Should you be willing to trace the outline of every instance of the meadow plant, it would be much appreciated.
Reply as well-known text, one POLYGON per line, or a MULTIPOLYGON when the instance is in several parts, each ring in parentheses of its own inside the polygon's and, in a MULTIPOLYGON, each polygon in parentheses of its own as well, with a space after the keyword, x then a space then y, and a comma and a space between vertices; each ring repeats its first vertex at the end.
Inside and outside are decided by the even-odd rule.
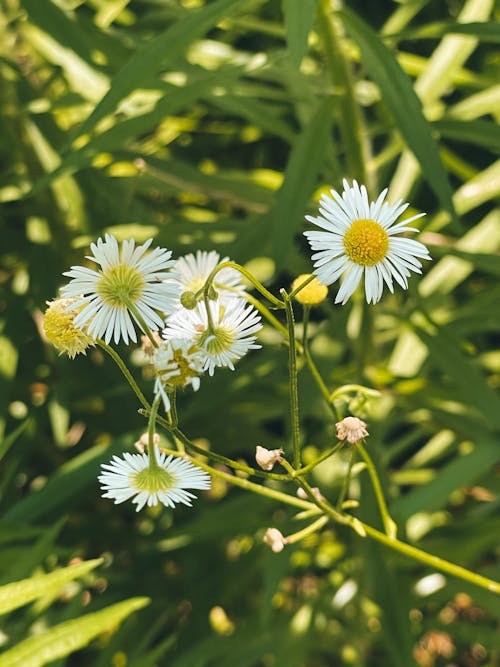
MULTIPOLYGON (((366 443, 370 428, 360 416, 339 414, 336 398, 350 391, 351 385, 328 388, 310 351, 307 325, 311 308, 328 298, 328 285, 335 285, 335 303, 344 305, 356 290, 363 290, 366 302, 375 306, 383 296, 384 285, 392 293, 396 286, 406 290, 411 273, 421 273, 422 261, 431 259, 425 245, 405 235, 418 230, 408 225, 423 216, 423 212, 401 220, 408 203, 386 203, 387 189, 371 202, 365 186, 344 181, 342 194, 335 191, 321 197, 319 215, 305 217, 322 231, 304 231, 313 252, 314 273, 297 276, 288 292, 284 287, 276 297, 246 268, 214 251, 197 251, 174 260, 169 250, 152 247, 152 239, 138 246, 132 238, 120 243, 110 234, 92 244, 88 259, 99 267, 74 266, 64 275, 72 279, 61 290, 62 298, 51 301, 45 315, 45 331, 50 342, 62 353, 72 357, 97 345, 113 357, 141 405, 139 412, 148 420, 148 431, 136 445, 140 453, 124 453, 103 464, 99 479, 104 497, 121 503, 131 499, 137 509, 162 504, 173 509, 178 502, 190 507, 196 497, 191 490, 209 490, 212 477, 220 479, 300 511, 299 517, 310 522, 302 529, 284 536, 275 526, 266 527, 263 540, 275 554, 323 529, 330 521, 348 527, 362 539, 374 540, 421 563, 489 590, 500 593, 500 585, 483 576, 417 548, 398 538, 398 527, 388 511, 384 490, 366 443), (182 429, 182 416, 177 409, 177 393, 189 387, 195 392, 217 372, 236 371, 239 359, 262 346, 258 341, 263 319, 280 334, 288 350, 290 440, 271 449, 255 444, 256 468, 213 451, 201 449, 182 429), (304 466, 299 406, 298 363, 305 364, 330 410, 332 439, 316 459, 304 466), (356 458, 360 458, 370 477, 384 529, 379 530, 356 516, 357 501, 349 497, 349 484, 356 458), (350 461, 339 496, 333 500, 309 482, 310 472, 322 462, 346 448, 351 448, 350 461), (110 343, 137 344, 137 330, 142 334, 143 349, 154 378, 150 401, 140 389, 129 367, 110 343), (302 322, 296 322, 296 304, 302 307, 302 322), (165 431, 167 444, 162 444, 157 430, 165 431), (287 491, 277 490, 276 480, 287 486, 287 491), (302 324, 302 340, 297 339, 298 324, 302 324), (256 298, 245 285, 256 289, 256 298), (275 315, 284 312, 284 322, 275 315)), ((360 392, 370 394, 370 387, 359 387, 360 392)))

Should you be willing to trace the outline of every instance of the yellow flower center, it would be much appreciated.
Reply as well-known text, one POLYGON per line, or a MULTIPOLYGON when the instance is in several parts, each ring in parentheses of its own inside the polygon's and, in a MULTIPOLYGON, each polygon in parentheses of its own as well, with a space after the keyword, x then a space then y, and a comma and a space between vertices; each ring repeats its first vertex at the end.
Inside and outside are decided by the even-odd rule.
POLYGON ((233 332, 224 327, 218 326, 212 330, 208 329, 202 333, 197 342, 200 347, 204 347, 210 354, 219 354, 231 348, 235 340, 233 332))
MULTIPOLYGON (((324 301, 328 293, 328 288, 320 283, 317 278, 313 278, 310 282, 295 295, 295 299, 300 303, 304 305, 316 305, 324 301)), ((294 290, 302 284, 312 275, 310 274, 301 274, 292 282, 292 290, 294 290)))
POLYGON ((139 271, 127 264, 118 264, 105 270, 97 284, 96 291, 105 303, 113 307, 126 307, 136 303, 142 295, 144 287, 146 283, 142 275, 139 271))
POLYGON ((146 491, 151 494, 161 491, 167 491, 174 487, 176 481, 174 477, 166 471, 160 467, 155 467, 153 470, 146 468, 131 475, 130 481, 134 488, 140 491, 146 491))
POLYGON ((363 266, 372 266, 376 264, 386 256, 389 245, 389 238, 387 233, 383 227, 376 221, 369 219, 359 219, 354 221, 344 237, 344 245, 346 253, 353 262, 363 266))

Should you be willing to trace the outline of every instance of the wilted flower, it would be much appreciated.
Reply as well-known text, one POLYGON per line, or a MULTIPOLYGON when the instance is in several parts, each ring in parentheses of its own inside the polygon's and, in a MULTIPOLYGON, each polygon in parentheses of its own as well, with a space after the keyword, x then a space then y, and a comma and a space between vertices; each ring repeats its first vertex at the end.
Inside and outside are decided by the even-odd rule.
POLYGON ((75 318, 79 310, 67 310, 79 300, 76 298, 60 299, 62 298, 47 302, 48 308, 44 314, 43 325, 44 331, 48 340, 59 350, 60 354, 66 353, 70 358, 74 358, 77 354, 81 353, 85 354, 88 347, 95 345, 94 339, 86 333, 86 331, 75 325, 75 318))
POLYGON ((258 445, 256 448, 256 456, 255 454, 256 461, 261 468, 267 471, 271 471, 275 463, 279 461, 283 453, 284 453, 282 449, 269 450, 263 447, 258 445))
POLYGON ((368 431, 366 429, 366 423, 355 417, 349 416, 336 423, 337 436, 339 440, 346 440, 351 444, 355 444, 359 442, 369 435, 368 431))
POLYGON ((202 350, 190 341, 179 339, 171 339, 162 341, 159 347, 154 350, 151 358, 156 377, 154 390, 156 395, 161 395, 166 411, 170 410, 170 401, 168 397, 168 391, 180 387, 191 385, 194 391, 198 391, 200 384, 200 376, 203 371, 205 356, 202 350))

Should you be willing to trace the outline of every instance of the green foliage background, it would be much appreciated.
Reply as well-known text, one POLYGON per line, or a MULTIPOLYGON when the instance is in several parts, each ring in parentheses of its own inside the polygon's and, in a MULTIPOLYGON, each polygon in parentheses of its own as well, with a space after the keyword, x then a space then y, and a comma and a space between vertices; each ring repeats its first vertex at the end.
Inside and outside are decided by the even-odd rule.
MULTIPOLYGON (((355 177, 374 195, 390 185, 389 198, 411 200, 412 211, 425 211, 421 237, 435 258, 422 279, 413 276, 409 292, 385 296, 377 307, 364 307, 361 294, 343 307, 324 302, 312 319, 313 353, 330 389, 357 381, 382 393, 366 404, 355 394, 337 407, 369 421, 369 444, 400 531, 410 543, 498 580, 498 433, 500 429, 499 274, 500 216, 495 204, 499 191, 500 30, 492 0, 402 2, 349 0, 338 13, 319 0, 2 0, 0 4, 1 150, 0 342, 1 464, 0 493, 0 584, 67 566, 74 559, 104 559, 88 567, 80 579, 40 588, 2 616, 0 665, 63 665, 324 667, 336 665, 496 665, 499 654, 495 638, 498 603, 493 594, 448 577, 426 593, 414 584, 432 572, 334 525, 275 556, 262 545, 263 529, 273 524, 286 533, 299 529, 287 509, 219 482, 191 509, 135 511, 99 498, 98 465, 130 447, 146 427, 135 400, 112 363, 97 350, 71 361, 58 355, 40 336, 41 313, 63 282, 62 271, 80 262, 89 243, 105 232, 142 241, 150 237, 176 255, 212 247, 250 268, 273 291, 312 269, 303 236, 304 213, 313 211, 320 191, 355 177), (46 654, 37 643, 25 644, 22 658, 10 651, 24 641, 79 617, 83 624, 48 636, 46 654), (427 640, 434 631, 447 633, 454 645, 453 657, 434 656, 427 640), (107 616, 83 617, 108 609, 107 616)), ((252 462, 256 444, 287 449, 287 353, 278 336, 266 328, 261 335, 264 348, 241 361, 235 373, 222 371, 204 381, 198 394, 182 396, 179 408, 184 431, 221 454, 252 462)), ((305 457, 311 458, 333 443, 332 418, 305 368, 300 375, 305 457)), ((338 456, 319 467, 314 481, 329 498, 338 495, 347 461, 338 456)), ((350 493, 362 503, 357 515, 376 526, 379 521, 366 472, 360 472, 350 493)), ((132 351, 123 348, 149 396, 152 382, 132 351)))

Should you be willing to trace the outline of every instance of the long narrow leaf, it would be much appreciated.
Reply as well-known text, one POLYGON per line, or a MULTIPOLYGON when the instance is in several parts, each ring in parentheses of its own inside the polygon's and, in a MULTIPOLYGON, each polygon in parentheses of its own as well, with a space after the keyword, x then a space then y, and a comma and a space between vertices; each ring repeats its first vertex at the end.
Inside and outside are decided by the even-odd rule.
POLYGON ((318 0, 283 0, 282 5, 285 20, 287 44, 291 57, 293 63, 298 67, 307 51, 308 45, 308 36, 314 20, 318 4, 318 0))
POLYGON ((442 207, 454 217, 455 213, 452 199, 452 191, 439 154, 438 146, 432 134, 431 126, 424 117, 420 100, 414 90, 411 82, 399 64, 393 53, 369 26, 352 12, 344 10, 339 13, 348 31, 358 44, 361 51, 364 65, 367 71, 379 87, 385 103, 395 119, 398 129, 420 164, 423 176, 436 195, 442 207))
POLYGON ((86 615, 78 619, 67 621, 58 625, 42 634, 29 638, 3 654, 0 658, 0 667, 40 667, 59 658, 66 656, 85 646, 93 639, 103 633, 112 631, 128 616, 135 611, 144 607, 150 602, 149 598, 137 597, 111 606, 97 612, 86 615))

